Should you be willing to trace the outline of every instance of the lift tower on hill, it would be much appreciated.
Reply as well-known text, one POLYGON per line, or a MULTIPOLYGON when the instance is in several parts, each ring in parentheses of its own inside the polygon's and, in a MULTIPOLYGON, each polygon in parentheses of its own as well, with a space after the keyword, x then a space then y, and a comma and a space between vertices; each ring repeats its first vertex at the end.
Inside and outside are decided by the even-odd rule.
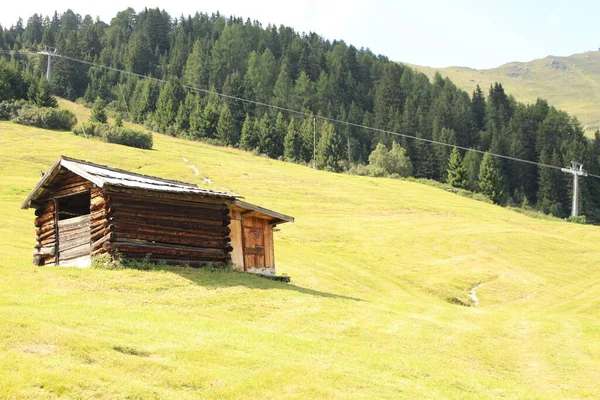
POLYGON ((579 206, 578 202, 579 196, 579 176, 584 176, 582 177, 588 176, 587 172, 583 170, 583 164, 575 161, 571 161, 571 167, 561 168, 561 171, 573 174, 573 190, 572 211, 571 216, 578 216, 579 212, 579 206))
POLYGON ((48 46, 44 46, 44 50, 42 51, 37 52, 37 54, 46 55, 48 56, 47 68, 46 77, 47 81, 50 81, 51 73, 51 64, 52 56, 56 56, 56 48, 53 48, 48 46))

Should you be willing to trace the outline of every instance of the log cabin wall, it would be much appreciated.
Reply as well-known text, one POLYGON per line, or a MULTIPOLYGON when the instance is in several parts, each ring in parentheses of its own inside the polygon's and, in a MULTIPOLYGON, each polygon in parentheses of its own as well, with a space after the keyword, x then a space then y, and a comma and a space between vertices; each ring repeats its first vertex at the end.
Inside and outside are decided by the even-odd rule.
POLYGON ((36 243, 34 252, 33 263, 38 266, 47 265, 55 265, 56 261, 55 257, 56 253, 56 234, 55 215, 54 200, 47 200, 37 207, 35 211, 36 243))
POLYGON ((201 198, 197 201, 186 201, 184 196, 160 194, 149 192, 110 192, 104 194, 109 231, 104 237, 103 250, 121 254, 125 259, 142 260, 150 253, 153 261, 164 261, 169 264, 188 264, 193 267, 209 263, 216 265, 224 265, 230 261, 230 230, 229 225, 231 218, 226 204, 213 199, 201 198))
MULTIPOLYGON (((57 265, 57 255, 59 260, 68 260, 60 257, 61 245, 59 220, 71 216, 61 213, 60 202, 74 195, 85 195, 93 188, 93 184, 80 176, 73 173, 67 170, 61 170, 58 176, 53 182, 51 186, 45 187, 47 193, 36 201, 39 205, 36 209, 36 218, 35 222, 37 239, 37 243, 35 247, 33 261, 35 265, 57 265)), ((74 245, 80 246, 84 243, 75 243, 70 241, 73 237, 68 226, 65 231, 66 236, 65 245, 65 249, 68 257, 81 252, 77 250, 72 250, 74 245)), ((79 214, 89 213, 89 210, 80 210, 79 214)))
POLYGON ((98 188, 93 188, 90 193, 90 247, 91 257, 107 252, 103 247, 103 244, 109 241, 112 237, 112 227, 109 222, 109 205, 102 189, 98 188))

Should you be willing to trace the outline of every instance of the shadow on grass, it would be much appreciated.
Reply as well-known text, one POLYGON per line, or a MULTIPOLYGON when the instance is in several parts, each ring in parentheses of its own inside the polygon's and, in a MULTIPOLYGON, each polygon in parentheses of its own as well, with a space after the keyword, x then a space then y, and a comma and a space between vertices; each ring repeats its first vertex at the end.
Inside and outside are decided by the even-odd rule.
MULTIPOLYGON (((235 271, 230 269, 210 268, 200 268, 184 267, 161 265, 154 265, 148 270, 171 272, 200 286, 208 288, 223 288, 239 286, 243 286, 251 289, 266 290, 271 289, 288 290, 308 295, 326 298, 333 298, 363 302, 365 300, 359 298, 314 290, 300 287, 290 283, 279 282, 248 273, 235 271)), ((128 268, 142 270, 142 269, 129 266, 128 268)))

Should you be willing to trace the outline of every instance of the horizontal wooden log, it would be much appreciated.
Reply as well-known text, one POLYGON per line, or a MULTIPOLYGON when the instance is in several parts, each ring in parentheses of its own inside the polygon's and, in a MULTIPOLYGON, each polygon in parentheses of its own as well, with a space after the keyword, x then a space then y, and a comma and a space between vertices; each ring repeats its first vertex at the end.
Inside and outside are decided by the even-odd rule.
POLYGON ((48 202, 43 206, 35 209, 35 216, 38 217, 45 214, 53 213, 54 211, 54 203, 52 202, 48 202))
POLYGON ((158 233, 184 237, 201 238, 209 239, 214 238, 224 238, 230 234, 230 228, 226 227, 215 227, 220 229, 204 230, 189 230, 176 228, 160 227, 144 224, 139 222, 135 223, 128 221, 115 220, 114 224, 116 232, 144 232, 152 234, 158 233))
POLYGON ((220 222, 194 219, 195 220, 175 220, 167 218, 158 218, 154 215, 148 215, 144 217, 122 212, 115 212, 112 216, 112 221, 127 223, 129 222, 134 223, 140 222, 147 226, 151 226, 159 228, 167 228, 191 231, 204 231, 225 232, 229 224, 229 221, 224 221, 220 222))
POLYGON ((36 227, 39 227, 49 222, 54 221, 55 214, 53 213, 48 213, 36 218, 35 217, 34 223, 36 227))
POLYGON ((121 239, 116 239, 116 241, 104 243, 103 248, 107 250, 115 250, 120 253, 152 254, 154 256, 164 255, 180 257, 188 257, 191 259, 204 259, 208 260, 225 258, 226 254, 221 250, 206 248, 197 248, 181 246, 158 244, 148 243, 144 244, 140 243, 119 241, 121 239))
POLYGON ((56 233, 55 229, 49 229, 44 232, 37 235, 37 240, 40 241, 45 240, 49 238, 53 237, 57 234, 56 233))
POLYGON ((90 239, 88 238, 83 238, 83 240, 74 240, 69 242, 65 242, 60 240, 58 242, 59 249, 58 249, 60 254, 59 255, 68 250, 70 250, 83 246, 90 246, 90 239))
POLYGON ((33 252, 34 256, 46 257, 49 256, 55 256, 56 251, 56 247, 54 246, 45 246, 38 248, 33 252))
POLYGON ((112 202, 108 210, 109 212, 120 211, 133 214, 148 215, 154 215, 167 217, 191 218, 209 220, 220 221, 229 216, 218 210, 209 210, 201 212, 196 212, 195 210, 183 207, 162 206, 152 207, 142 207, 138 205, 134 205, 122 203, 112 202))
POLYGON ((194 253, 195 252, 211 254, 219 254, 224 251, 221 249, 203 248, 187 246, 164 244, 153 243, 145 241, 138 240, 124 239, 118 237, 118 234, 113 243, 120 246, 134 246, 139 248, 162 249, 169 250, 190 252, 194 253))
POLYGON ((40 240, 39 240, 37 245, 41 247, 51 245, 55 243, 56 241, 56 240, 55 236, 52 236, 46 239, 40 240))
POLYGON ((95 196, 91 194, 90 202, 90 206, 93 207, 103 206, 107 203, 107 199, 103 196, 95 196))
POLYGON ((100 227, 102 229, 99 229, 92 233, 90 233, 90 239, 91 241, 95 241, 109 233, 114 231, 114 226, 109 224, 106 228, 100 227))
POLYGON ((96 234, 96 233, 104 230, 110 225, 107 220, 103 223, 98 224, 94 227, 90 226, 90 235, 92 235, 96 234))
POLYGON ((49 222, 51 223, 47 223, 35 229, 36 235, 40 235, 46 232, 55 230, 55 226, 54 222, 49 222))
POLYGON ((108 215, 108 213, 106 209, 100 209, 102 210, 95 211, 90 213, 90 220, 96 220, 106 218, 108 215))
POLYGON ((55 257, 48 257, 50 258, 45 258, 41 261, 44 266, 54 266, 56 262, 55 257))
POLYGON ((90 247, 92 252, 102 247, 104 243, 108 242, 115 239, 116 235, 112 232, 107 232, 104 236, 97 240, 92 243, 90 247))
POLYGON ((111 187, 110 190, 106 191, 109 196, 115 198, 119 197, 124 198, 126 195, 128 198, 149 199, 159 199, 164 201, 167 200, 173 204, 180 204, 184 205, 190 203, 195 204, 214 205, 223 207, 227 207, 227 202, 232 200, 230 198, 214 196, 204 196, 200 194, 182 193, 173 193, 158 191, 152 191, 140 189, 121 188, 111 187))
POLYGON ((182 237, 175 237, 168 235, 152 234, 141 232, 120 232, 115 235, 120 239, 128 239, 167 244, 176 244, 197 247, 206 247, 224 249, 228 246, 229 241, 225 239, 218 239, 214 240, 182 237))
POLYGON ((107 253, 107 252, 106 248, 105 250, 102 246, 97 249, 93 251, 90 253, 90 257, 93 258, 101 254, 103 254, 107 253))
POLYGON ((217 218, 203 217, 191 215, 175 215, 166 213, 144 212, 132 212, 132 210, 115 210, 109 215, 112 216, 119 215, 131 219, 153 220, 157 223, 161 223, 168 224, 178 224, 182 223, 193 224, 200 224, 222 226, 226 226, 230 223, 228 217, 222 218, 217 218))
POLYGON ((59 254, 59 262, 65 260, 76 258, 86 255, 90 255, 90 245, 88 241, 87 243, 67 250, 60 249, 59 254))
POLYGON ((61 243, 79 239, 85 237, 89 238, 90 234, 89 235, 90 230, 89 227, 81 227, 81 228, 70 230, 63 230, 59 229, 59 240, 61 243))
POLYGON ((55 181, 57 185, 66 185, 76 183, 82 183, 87 181, 86 179, 70 171, 66 172, 68 173, 63 174, 56 179, 55 181))
POLYGON ((83 187, 90 187, 94 184, 82 178, 79 179, 59 181, 55 184, 48 188, 54 192, 77 189, 83 187))
POLYGON ((75 195, 79 195, 88 192, 95 185, 91 182, 86 181, 83 183, 66 187, 65 189, 61 188, 53 192, 52 195, 53 198, 70 196, 75 195))
POLYGON ((127 198, 110 196, 108 202, 117 205, 123 205, 134 208, 143 209, 156 209, 189 210, 199 214, 219 214, 228 215, 230 212, 228 208, 225 204, 211 204, 187 202, 167 201, 155 201, 151 198, 137 197, 127 198))
POLYGON ((103 226, 105 227, 109 225, 109 222, 107 218, 100 218, 95 220, 93 218, 90 222, 90 229, 93 230, 101 226, 103 226))
POLYGON ((59 229, 77 229, 84 226, 89 226, 90 220, 90 214, 59 220, 58 225, 59 229))

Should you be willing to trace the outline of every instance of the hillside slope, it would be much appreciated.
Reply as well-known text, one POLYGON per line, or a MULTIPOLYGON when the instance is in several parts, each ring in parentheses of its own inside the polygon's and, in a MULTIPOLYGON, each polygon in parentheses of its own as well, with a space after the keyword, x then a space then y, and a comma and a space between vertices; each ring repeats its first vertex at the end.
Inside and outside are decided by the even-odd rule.
POLYGON ((479 398, 593 398, 599 391, 600 361, 600 268, 600 228, 532 219, 496 206, 467 199, 438 189, 410 182, 334 174, 226 149, 155 134, 155 150, 140 150, 0 121, 0 349, 0 397, 11 398, 479 398), (31 253, 34 242, 33 213, 18 207, 44 171, 62 154, 147 174, 200 183, 203 176, 212 179, 211 188, 231 190, 245 195, 248 201, 297 217, 295 224, 283 224, 275 239, 277 271, 292 276, 291 285, 242 274, 175 268, 152 271, 118 271, 32 267, 31 253), (473 303, 468 290, 479 283, 477 307, 464 307, 455 302, 473 303), (195 175, 189 164, 197 166, 201 175, 195 175))
POLYGON ((509 94, 513 95, 517 100, 528 103, 535 102, 537 98, 545 98, 551 104, 576 116, 589 132, 600 128, 600 52, 587 52, 566 57, 550 56, 528 62, 516 62, 508 63, 496 68, 480 70, 463 67, 434 68, 411 65, 431 78, 438 70, 442 76, 447 76, 458 86, 471 93, 478 84, 486 92, 490 85, 495 82, 501 82, 509 94))

